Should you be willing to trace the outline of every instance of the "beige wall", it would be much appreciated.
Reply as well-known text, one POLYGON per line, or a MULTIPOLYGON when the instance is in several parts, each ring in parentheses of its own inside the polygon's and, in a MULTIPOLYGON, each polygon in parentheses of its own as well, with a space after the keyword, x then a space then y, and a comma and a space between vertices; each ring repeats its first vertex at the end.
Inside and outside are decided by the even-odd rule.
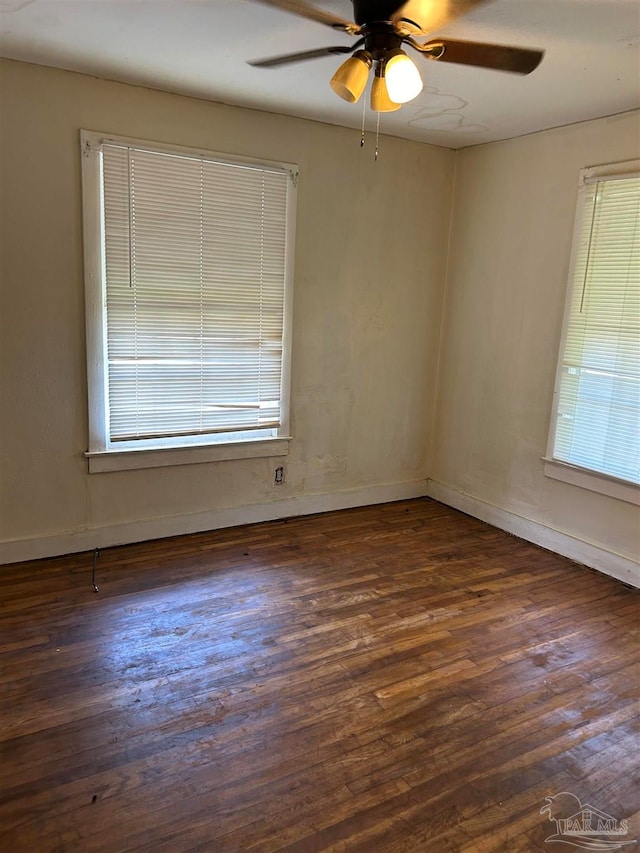
POLYGON ((0 216, 0 544, 12 558, 91 546, 104 530, 103 543, 207 526, 209 518, 229 524, 244 520, 247 508, 283 501, 325 495, 323 508, 360 498, 383 499, 423 489, 427 476, 449 496, 469 496, 481 506, 511 513, 628 558, 637 556, 637 511, 631 505, 543 477, 544 455, 562 314, 579 169, 638 156, 638 114, 603 119, 456 153, 383 136, 379 162, 373 163, 372 139, 362 152, 355 131, 207 102, 15 62, 0 62, 0 216), (87 418, 79 144, 79 128, 296 163, 300 166, 296 247, 291 447, 289 457, 212 463, 88 475, 86 462, 87 418), (454 215, 446 294, 443 298, 451 198, 454 215), (285 461, 286 485, 273 486, 273 467, 285 461), (443 335, 438 368, 440 321, 443 335))
POLYGON ((388 137, 382 137, 380 159, 373 162, 373 140, 361 151, 357 132, 317 123, 231 107, 16 62, 1 63, 1 246, 0 361, 0 469, 1 473, 0 542, 36 539, 174 516, 184 516, 314 494, 337 494, 349 489, 424 483, 433 412, 436 361, 454 161, 454 152, 388 137), (87 407, 82 256, 79 128, 296 163, 300 166, 295 274, 291 445, 284 486, 273 487, 273 468, 284 460, 258 459, 89 475, 83 453, 87 448, 87 407))
POLYGON ((430 469, 433 481, 461 494, 534 521, 624 557, 638 558, 638 510, 633 505, 544 477, 541 458, 545 453, 567 278, 579 170, 584 167, 636 158, 639 152, 639 117, 634 113, 553 130, 510 141, 467 149, 457 154, 452 239, 444 317, 435 430, 430 469))

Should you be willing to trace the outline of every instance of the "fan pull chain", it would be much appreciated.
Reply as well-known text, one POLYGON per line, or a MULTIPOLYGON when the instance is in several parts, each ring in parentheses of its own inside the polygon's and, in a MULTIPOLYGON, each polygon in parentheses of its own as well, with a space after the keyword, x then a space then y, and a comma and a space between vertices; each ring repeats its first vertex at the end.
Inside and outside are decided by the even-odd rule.
POLYGON ((366 98, 363 98, 362 121, 361 134, 360 147, 363 148, 365 143, 365 124, 366 102, 366 98))
POLYGON ((375 154, 374 159, 376 162, 378 158, 379 148, 379 135, 380 117, 380 113, 378 110, 377 114, 376 133, 376 137, 375 154))

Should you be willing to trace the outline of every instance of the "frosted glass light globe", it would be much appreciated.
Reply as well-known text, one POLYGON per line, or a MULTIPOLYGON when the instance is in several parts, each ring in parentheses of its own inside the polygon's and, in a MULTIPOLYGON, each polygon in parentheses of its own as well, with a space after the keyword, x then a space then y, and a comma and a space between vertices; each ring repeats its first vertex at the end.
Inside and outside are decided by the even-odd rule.
POLYGON ((423 87, 423 83, 417 68, 413 62, 404 52, 399 50, 388 58, 385 64, 385 76, 387 92, 391 101, 400 104, 410 101, 420 93, 423 87))

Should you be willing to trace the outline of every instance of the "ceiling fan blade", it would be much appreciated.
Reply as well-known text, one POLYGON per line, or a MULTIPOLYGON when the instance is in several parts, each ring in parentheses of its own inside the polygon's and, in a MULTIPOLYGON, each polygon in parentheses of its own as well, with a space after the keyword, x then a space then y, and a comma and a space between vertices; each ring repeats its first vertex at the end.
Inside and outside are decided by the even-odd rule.
POLYGON ((309 5, 301 0, 254 0, 254 2, 260 2, 266 5, 270 5, 329 26, 334 29, 343 31, 352 34, 358 34, 360 31, 360 27, 352 21, 349 21, 317 8, 309 5))
POLYGON ((414 35, 422 34, 426 35, 440 29, 457 18, 468 13, 475 7, 489 2, 489 0, 406 0, 406 2, 396 4, 398 8, 390 16, 393 23, 402 29, 402 21, 415 25, 412 29, 414 35))
POLYGON ((447 62, 505 71, 525 75, 531 73, 540 63, 544 55, 544 51, 533 49, 446 39, 436 39, 419 46, 412 40, 407 40, 410 44, 433 59, 443 62, 447 62))
POLYGON ((249 61, 248 64, 252 66, 261 68, 278 66, 321 57, 328 55, 343 54, 350 53, 355 49, 354 46, 335 46, 284 55, 277 56, 260 60, 249 61))

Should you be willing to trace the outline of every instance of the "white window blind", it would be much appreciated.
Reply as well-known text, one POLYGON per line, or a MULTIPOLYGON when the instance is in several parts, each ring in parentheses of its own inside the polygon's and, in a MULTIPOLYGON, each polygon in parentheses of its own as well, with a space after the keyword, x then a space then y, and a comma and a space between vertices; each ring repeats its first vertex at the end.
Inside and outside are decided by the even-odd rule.
POLYGON ((585 183, 582 189, 581 215, 577 227, 566 328, 559 366, 552 454, 556 460, 633 483, 640 483, 640 175, 605 177, 585 183))
POLYGON ((287 191, 291 177, 288 170, 241 164, 105 141, 100 145, 103 243, 105 386, 108 443, 263 430, 280 426, 282 414, 283 342, 287 240, 287 191))

